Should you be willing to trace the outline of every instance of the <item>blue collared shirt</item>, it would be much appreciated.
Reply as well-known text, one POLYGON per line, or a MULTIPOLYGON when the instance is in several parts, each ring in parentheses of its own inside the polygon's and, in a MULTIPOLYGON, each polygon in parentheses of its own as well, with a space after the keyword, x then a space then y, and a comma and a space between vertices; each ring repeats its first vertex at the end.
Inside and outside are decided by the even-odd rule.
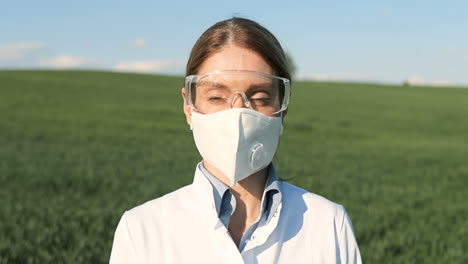
MULTIPOLYGON (((239 246, 239 251, 242 251, 248 241, 256 229, 269 223, 269 222, 275 213, 281 201, 282 194, 281 193, 280 184, 275 171, 273 164, 270 164, 268 171, 268 177, 266 182, 261 205, 261 209, 259 217, 246 231, 242 236, 239 246)), ((207 171, 202 162, 200 162, 198 166, 201 171, 210 182, 213 188, 213 193, 216 210, 219 218, 226 228, 228 228, 230 219, 236 208, 236 199, 228 187, 213 175, 207 171)))

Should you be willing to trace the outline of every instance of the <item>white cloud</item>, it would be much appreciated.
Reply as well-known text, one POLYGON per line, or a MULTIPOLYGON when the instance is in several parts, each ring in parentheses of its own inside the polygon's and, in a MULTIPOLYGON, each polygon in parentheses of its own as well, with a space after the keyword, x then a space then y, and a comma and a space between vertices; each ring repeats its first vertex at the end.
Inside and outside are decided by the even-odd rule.
MULTIPOLYGON (((299 75, 297 79, 302 80, 328 81, 346 82, 348 81, 355 82, 363 82, 382 83, 386 83, 401 84, 402 80, 386 79, 377 76, 373 76, 368 74, 346 73, 334 73, 332 74, 324 73, 317 74, 299 75)), ((422 77, 418 75, 412 75, 404 81, 411 85, 432 86, 455 86, 459 84, 452 81, 440 79, 429 79, 422 77)))
POLYGON ((465 62, 468 62, 468 56, 465 56, 464 59, 465 62))
POLYGON ((457 54, 462 53, 464 52, 464 48, 457 46, 452 46, 450 47, 446 47, 441 49, 441 50, 443 53, 452 54, 457 54))
POLYGON ((363 74, 362 74, 346 72, 344 73, 331 73, 333 74, 327 73, 305 74, 299 74, 297 77, 298 80, 306 80, 327 81, 374 81, 378 79, 374 76, 363 74))
POLYGON ((438 86, 452 86, 457 84, 453 82, 446 80, 429 80, 423 77, 415 75, 412 76, 406 79, 406 82, 410 84, 411 85, 419 85, 438 86))
POLYGON ((178 74, 183 73, 185 65, 182 61, 174 60, 146 60, 142 61, 131 61, 121 62, 114 65, 113 69, 117 71, 131 72, 154 73, 165 73, 178 74))
POLYGON ((146 46, 147 43, 146 42, 144 39, 137 39, 132 42, 132 46, 135 48, 141 48, 145 46, 146 46))
POLYGON ((97 60, 89 58, 82 57, 70 55, 61 55, 48 59, 40 60, 39 63, 40 66, 54 68, 78 68, 83 67, 90 66, 94 65, 97 61, 97 60))
POLYGON ((10 61, 19 60, 29 56, 40 50, 45 48, 44 44, 37 43, 23 42, 19 42, 17 43, 2 45, 0 45, 0 61, 10 61))

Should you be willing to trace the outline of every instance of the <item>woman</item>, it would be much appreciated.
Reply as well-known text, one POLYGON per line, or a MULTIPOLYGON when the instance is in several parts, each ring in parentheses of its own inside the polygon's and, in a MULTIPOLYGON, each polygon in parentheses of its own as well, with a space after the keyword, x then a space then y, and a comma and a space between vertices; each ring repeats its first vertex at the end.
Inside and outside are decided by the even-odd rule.
POLYGON ((188 123, 193 131, 195 142, 203 160, 196 166, 194 183, 124 213, 116 230, 110 263, 312 263, 361 263, 360 255, 350 220, 343 207, 314 194, 284 182, 279 181, 272 163, 282 129, 282 122, 286 115, 290 92, 290 76, 283 51, 278 41, 268 30, 251 20, 240 18, 232 18, 216 24, 203 33, 193 48, 187 65, 185 86, 182 90, 184 112, 188 123))

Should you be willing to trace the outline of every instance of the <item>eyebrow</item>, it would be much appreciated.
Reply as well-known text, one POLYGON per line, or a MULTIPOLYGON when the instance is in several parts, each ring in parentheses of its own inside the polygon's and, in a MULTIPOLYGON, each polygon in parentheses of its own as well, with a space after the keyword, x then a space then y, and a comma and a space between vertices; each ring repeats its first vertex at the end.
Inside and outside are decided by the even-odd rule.
MULTIPOLYGON (((269 83, 260 83, 258 84, 254 84, 250 86, 249 87, 245 92, 248 92, 257 90, 268 89, 274 86, 269 83)), ((201 81, 197 84, 200 85, 208 85, 211 87, 225 90, 228 89, 229 89, 228 86, 218 82, 205 81, 201 81)))
POLYGON ((199 81, 198 84, 198 86, 209 85, 211 87, 213 87, 221 89, 230 89, 225 85, 217 82, 207 81, 199 81))
POLYGON ((270 89, 274 86, 268 83, 262 83, 260 84, 256 84, 251 86, 246 90, 248 91, 259 90, 266 89, 270 89))

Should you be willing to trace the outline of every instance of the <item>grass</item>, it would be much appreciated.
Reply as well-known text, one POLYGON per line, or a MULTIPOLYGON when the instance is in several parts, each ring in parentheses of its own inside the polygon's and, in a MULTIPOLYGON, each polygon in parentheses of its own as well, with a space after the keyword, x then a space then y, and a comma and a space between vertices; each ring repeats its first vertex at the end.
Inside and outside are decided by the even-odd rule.
MULTIPOLYGON (((122 212, 192 182, 195 165, 200 159, 182 111, 182 101, 180 95, 183 79, 178 77, 100 72, 68 71, 0 71, 0 230, 0 263, 108 263, 114 231, 122 212)), ((275 161, 281 178, 291 178, 290 182, 345 206, 352 219, 364 261, 370 263, 467 263, 468 212, 466 191, 468 184, 468 89, 389 86, 367 84, 295 82, 289 111, 285 123, 285 129, 275 161)))

